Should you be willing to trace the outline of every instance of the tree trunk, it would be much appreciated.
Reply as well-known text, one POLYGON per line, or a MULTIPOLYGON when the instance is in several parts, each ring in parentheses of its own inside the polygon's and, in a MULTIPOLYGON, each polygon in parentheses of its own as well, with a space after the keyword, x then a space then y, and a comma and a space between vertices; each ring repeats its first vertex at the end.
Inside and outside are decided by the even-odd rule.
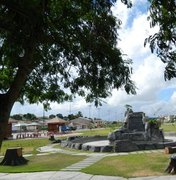
POLYGON ((165 153, 167 154, 171 154, 176 153, 176 147, 165 147, 165 153))
POLYGON ((174 154, 170 157, 170 161, 168 166, 165 171, 166 172, 172 174, 176 174, 176 155, 174 154))
POLYGON ((13 166, 26 164, 26 163, 29 161, 25 159, 22 155, 22 149, 21 147, 17 147, 15 148, 9 148, 6 150, 6 154, 5 154, 4 158, 0 164, 1 165, 7 165, 11 166, 9 165, 13 166))
POLYGON ((8 121, 12 107, 19 97, 22 89, 30 73, 32 72, 33 66, 34 65, 32 60, 34 59, 32 58, 33 52, 33 44, 29 43, 30 44, 31 44, 30 48, 27 50, 23 60, 14 78, 14 80, 10 86, 9 90, 4 94, 0 94, 0 147, 1 149, 3 139, 4 139, 6 131, 8 125, 8 121))
POLYGON ((6 135, 6 133, 5 135, 7 129, 8 123, 8 121, 10 114, 13 104, 14 103, 10 103, 9 100, 8 96, 6 95, 2 95, 1 93, 0 98, 0 147, 1 149, 2 142, 6 135))

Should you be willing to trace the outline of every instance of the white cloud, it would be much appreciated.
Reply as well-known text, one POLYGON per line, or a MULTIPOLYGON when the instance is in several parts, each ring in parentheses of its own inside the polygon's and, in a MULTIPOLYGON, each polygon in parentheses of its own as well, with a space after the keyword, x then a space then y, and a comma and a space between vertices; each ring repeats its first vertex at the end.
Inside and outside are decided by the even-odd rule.
POLYGON ((171 102, 175 104, 176 100, 176 92, 174 92, 171 97, 171 99, 170 97, 171 102))
POLYGON ((130 12, 131 11, 133 10, 127 8, 127 6, 122 3, 120 2, 122 1, 117 1, 115 5, 115 6, 112 7, 113 15, 117 17, 118 20, 119 18, 122 22, 122 24, 121 28, 125 27, 127 23, 130 12))
POLYGON ((16 102, 12 109, 11 114, 23 114, 30 113, 35 114, 39 116, 42 116, 43 114, 43 108, 41 104, 35 104, 31 105, 27 103, 26 103, 23 105, 22 105, 18 102, 16 102))

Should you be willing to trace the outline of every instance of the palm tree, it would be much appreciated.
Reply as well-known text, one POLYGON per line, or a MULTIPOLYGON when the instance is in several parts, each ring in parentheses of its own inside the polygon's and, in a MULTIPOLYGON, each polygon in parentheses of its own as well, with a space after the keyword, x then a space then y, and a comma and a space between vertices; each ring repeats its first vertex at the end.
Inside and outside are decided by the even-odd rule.
POLYGON ((130 113, 132 113, 133 112, 132 107, 131 105, 127 104, 125 106, 126 110, 125 113, 125 117, 130 113))

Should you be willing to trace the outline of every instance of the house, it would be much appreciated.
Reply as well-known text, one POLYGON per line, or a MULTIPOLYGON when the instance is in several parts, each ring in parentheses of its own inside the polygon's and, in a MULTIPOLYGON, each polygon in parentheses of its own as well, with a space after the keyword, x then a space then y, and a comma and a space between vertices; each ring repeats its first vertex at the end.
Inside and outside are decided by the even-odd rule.
POLYGON ((99 128, 104 126, 104 124, 105 124, 103 120, 99 119, 95 119, 93 120, 95 127, 99 128))
POLYGON ((46 122, 48 126, 48 131, 51 132, 57 133, 58 132, 62 132, 62 126, 67 126, 65 125, 69 123, 68 122, 60 118, 56 117, 54 118, 53 118, 49 120, 46 121, 46 122))
POLYGON ((38 131, 40 129, 38 128, 42 126, 38 123, 36 122, 32 122, 28 124, 27 127, 27 131, 38 131))
POLYGON ((92 121, 90 119, 82 117, 77 118, 72 120, 70 120, 70 122, 69 126, 72 127, 76 127, 76 129, 88 129, 92 127, 93 125, 92 121))

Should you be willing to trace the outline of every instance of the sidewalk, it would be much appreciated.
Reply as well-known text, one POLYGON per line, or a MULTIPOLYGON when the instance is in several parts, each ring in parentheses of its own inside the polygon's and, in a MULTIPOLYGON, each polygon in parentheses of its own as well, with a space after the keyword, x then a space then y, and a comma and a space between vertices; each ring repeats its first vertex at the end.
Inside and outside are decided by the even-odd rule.
MULTIPOLYGON (((6 173, 0 173, 0 180, 40 180, 38 179, 43 180, 126 180, 128 179, 116 176, 111 176, 93 175, 87 174, 79 172, 75 172, 57 171, 52 171, 50 172, 43 172, 25 173, 14 173, 10 174, 6 173)), ((176 176, 154 176, 150 177, 146 177, 134 178, 130 178, 127 180, 175 180, 176 178, 176 176)))

